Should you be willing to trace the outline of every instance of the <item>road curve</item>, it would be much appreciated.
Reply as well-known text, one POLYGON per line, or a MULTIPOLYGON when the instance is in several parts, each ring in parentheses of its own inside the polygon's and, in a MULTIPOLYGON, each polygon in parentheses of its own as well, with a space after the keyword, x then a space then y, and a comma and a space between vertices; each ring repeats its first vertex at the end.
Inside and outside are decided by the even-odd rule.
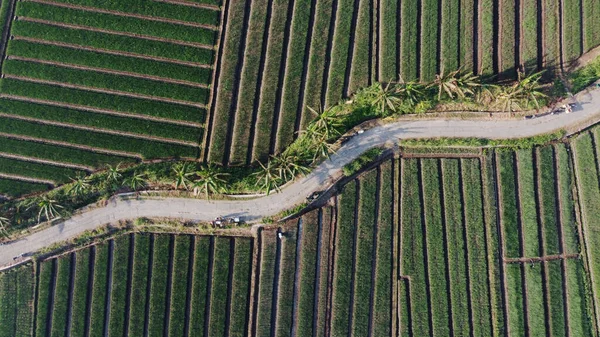
POLYGON ((551 132, 561 129, 577 129, 586 127, 600 121, 600 89, 593 89, 576 96, 579 103, 569 115, 564 113, 525 120, 491 120, 425 119, 410 121, 401 121, 374 127, 353 138, 342 146, 337 153, 321 164, 308 175, 286 186, 281 192, 254 199, 236 200, 206 200, 182 198, 150 198, 132 199, 114 198, 104 207, 92 209, 73 216, 70 219, 11 243, 0 246, 0 267, 13 263, 13 257, 23 253, 29 253, 59 242, 75 237, 83 232, 111 222, 142 217, 152 217, 177 218, 186 220, 209 221, 218 216, 240 216, 250 221, 273 215, 303 202, 308 195, 315 191, 324 189, 341 175, 342 168, 366 150, 402 139, 445 137, 467 137, 503 139, 528 137, 551 132))

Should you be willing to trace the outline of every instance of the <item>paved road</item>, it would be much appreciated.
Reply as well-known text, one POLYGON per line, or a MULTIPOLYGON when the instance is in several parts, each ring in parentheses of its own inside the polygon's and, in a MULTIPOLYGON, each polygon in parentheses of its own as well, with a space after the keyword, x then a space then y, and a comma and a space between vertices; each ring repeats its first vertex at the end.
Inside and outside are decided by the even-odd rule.
POLYGON ((403 139, 442 137, 470 137, 499 139, 527 137, 550 132, 560 129, 589 126, 600 120, 600 89, 577 95, 579 103, 569 115, 564 113, 525 120, 421 120, 396 122, 376 127, 354 137, 348 142, 334 155, 315 169, 312 173, 284 188, 281 192, 250 200, 221 200, 213 201, 179 198, 147 198, 131 200, 115 198, 105 207, 93 209, 74 216, 68 220, 15 242, 0 247, 0 266, 12 263, 12 258, 18 254, 33 252, 49 245, 77 236, 83 232, 111 222, 142 217, 166 217, 202 221, 209 221, 218 216, 241 216, 250 221, 273 215, 303 202, 313 191, 322 190, 341 175, 342 167, 370 148, 403 139))

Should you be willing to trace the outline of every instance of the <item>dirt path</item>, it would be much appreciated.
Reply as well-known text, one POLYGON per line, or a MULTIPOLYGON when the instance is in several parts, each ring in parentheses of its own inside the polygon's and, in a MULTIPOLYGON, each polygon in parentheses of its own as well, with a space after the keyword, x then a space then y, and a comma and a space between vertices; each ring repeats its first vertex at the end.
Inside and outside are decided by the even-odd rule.
POLYGON ((533 263, 551 261, 556 260, 571 259, 575 259, 579 258, 579 254, 561 254, 557 255, 550 255, 539 257, 532 257, 510 258, 503 258, 504 263, 533 263))
POLYGON ((184 6, 209 9, 217 11, 220 10, 220 7, 215 5, 200 3, 182 0, 154 0, 152 1, 184 6))
POLYGON ((25 161, 28 162, 45 164, 55 166, 63 167, 73 169, 81 170, 91 172, 95 169, 94 168, 87 166, 72 164, 41 159, 37 158, 18 155, 2 152, 0 152, 0 157, 14 159, 21 161, 25 161))
POLYGON ((26 182, 36 183, 50 185, 54 186, 57 184, 54 182, 49 180, 45 180, 14 175, 10 174, 0 173, 0 178, 15 180, 26 182))

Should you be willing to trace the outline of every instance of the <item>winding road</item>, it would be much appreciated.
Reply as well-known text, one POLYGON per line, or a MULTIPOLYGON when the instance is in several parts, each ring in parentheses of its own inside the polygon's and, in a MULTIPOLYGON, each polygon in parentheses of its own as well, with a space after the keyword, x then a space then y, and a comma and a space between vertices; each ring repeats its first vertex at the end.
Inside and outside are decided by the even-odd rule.
POLYGON ((482 119, 465 120, 457 119, 422 119, 407 121, 399 121, 374 127, 354 137, 340 148, 338 152, 321 164, 308 175, 286 186, 281 192, 254 199, 226 200, 206 200, 183 198, 168 198, 148 197, 137 199, 130 199, 119 197, 112 198, 105 207, 95 208, 81 212, 62 222, 13 242, 0 246, 0 266, 12 265, 14 256, 31 253, 48 246, 77 236, 84 232, 109 223, 142 217, 173 218, 197 221, 209 221, 218 216, 240 216, 249 221, 256 221, 266 216, 270 216, 301 203, 314 191, 323 190, 342 175, 342 168, 365 151, 376 146, 393 145, 400 139, 447 137, 469 137, 499 139, 504 139, 528 137, 564 129, 572 133, 596 123, 600 121, 600 89, 595 88, 576 95, 577 104, 570 114, 563 113, 528 119, 508 119, 504 120, 482 119))

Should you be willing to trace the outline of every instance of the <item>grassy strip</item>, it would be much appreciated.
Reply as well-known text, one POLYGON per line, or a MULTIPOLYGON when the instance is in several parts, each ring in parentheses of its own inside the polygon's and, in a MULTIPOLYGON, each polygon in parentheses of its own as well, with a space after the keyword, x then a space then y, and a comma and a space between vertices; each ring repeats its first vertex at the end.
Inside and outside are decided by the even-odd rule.
POLYGON ((586 283, 586 273, 581 260, 565 260, 567 276, 566 279, 566 289, 568 301, 568 310, 569 336, 594 336, 592 325, 592 317, 590 316, 589 297, 589 289, 586 283))
POLYGON ((51 186, 47 185, 27 182, 0 178, 0 194, 6 195, 12 197, 17 197, 23 195, 35 193, 49 190, 51 186))
POLYGON ((330 106, 337 104, 345 96, 344 89, 345 76, 347 71, 347 61, 350 56, 348 53, 350 49, 348 46, 356 41, 350 41, 350 37, 352 30, 358 29, 353 24, 352 20, 355 0, 338 0, 337 12, 336 19, 335 34, 333 38, 333 45, 331 55, 325 105, 330 106))
MULTIPOLYGON (((139 54, 200 63, 208 65, 212 64, 214 54, 214 50, 189 46, 166 42, 142 39, 134 37, 116 35, 83 29, 75 29, 28 21, 19 20, 14 23, 10 33, 15 36, 33 38, 49 41, 69 43, 84 46, 126 52, 131 52, 139 54)), ((20 2, 24 4, 33 4, 38 5, 38 3, 28 2, 20 2)), ((214 36, 214 31, 209 33, 214 36)), ((33 15, 36 17, 45 15, 33 15)))
POLYGON ((7 54, 11 55, 72 64, 116 70, 162 77, 201 83, 211 83, 212 70, 208 69, 177 64, 162 62, 119 55, 114 55, 65 47, 37 43, 20 40, 12 40, 8 45, 7 54))
MULTIPOLYGON (((469 47, 468 43, 472 43, 472 34, 473 30, 472 21, 473 1, 468 1, 463 5, 460 0, 447 0, 442 2, 442 22, 437 23, 441 25, 441 35, 439 43, 441 44, 441 68, 445 70, 459 69, 459 64, 466 61, 472 64, 472 53, 465 55, 464 51, 464 47, 469 47), (471 32, 471 38, 464 42, 459 43, 460 35, 467 32, 471 32), (464 23, 461 21, 466 18, 468 21, 464 23), (470 60, 465 58, 466 55, 470 56, 470 60), (466 10, 466 14, 461 12, 466 10), (472 23, 468 27, 467 23, 472 23), (467 9, 471 9, 470 13, 467 9), (459 18, 459 13, 462 16, 459 18), (465 8, 460 7, 465 6, 465 8)), ((473 67, 465 67, 465 70, 469 70, 473 67)))
POLYGON ((495 29, 494 24, 494 0, 480 0, 480 9, 479 13, 481 29, 481 35, 479 38, 480 52, 481 58, 480 63, 481 74, 486 75, 494 75, 494 55, 493 50, 495 49, 494 40, 495 29))
POLYGON ((20 76, 85 86, 108 89, 174 99, 205 104, 208 99, 208 89, 204 88, 191 87, 179 84, 167 83, 144 79, 76 69, 65 68, 44 64, 15 60, 8 60, 4 62, 3 73, 20 76))
POLYGON ((381 165, 381 170, 379 202, 379 209, 377 231, 377 243, 375 255, 376 261, 373 306, 372 325, 373 329, 371 335, 376 336, 389 336, 391 332, 392 289, 391 284, 393 281, 392 269, 393 261, 393 230, 394 224, 393 219, 394 197, 393 182, 394 184, 392 161, 387 161, 381 165))
POLYGON ((253 3, 249 21, 244 58, 244 66, 242 70, 239 87, 239 99, 236 112, 236 122, 234 126, 232 146, 229 160, 231 164, 245 164, 247 159, 248 149, 252 119, 256 97, 257 88, 263 41, 267 16, 268 0, 255 0, 253 3))
POLYGON ((537 220, 537 208, 535 196, 535 178, 533 164, 533 155, 532 150, 520 150, 516 153, 518 165, 518 181, 519 192, 518 190, 521 212, 521 220, 525 246, 523 249, 523 256, 530 257, 541 256, 541 248, 539 244, 541 241, 538 234, 539 230, 537 220))
MULTIPOLYGON (((228 23, 222 49, 222 60, 220 70, 217 96, 214 102, 213 113, 213 120, 212 133, 209 152, 210 160, 214 162, 220 162, 229 158, 224 158, 225 150, 225 145, 227 141, 229 123, 234 123, 230 118, 230 113, 233 97, 233 92, 236 85, 237 75, 236 77, 237 66, 242 60, 239 59, 239 50, 241 47, 242 34, 247 34, 243 31, 246 2, 243 0, 236 0, 229 4, 229 11, 228 23)), ((245 102, 240 102, 240 105, 245 104, 245 102)))
POLYGON ((287 46, 283 46, 286 22, 288 18, 288 14, 289 0, 273 0, 273 8, 271 14, 271 20, 268 45, 262 85, 260 89, 260 102, 258 110, 253 153, 253 158, 259 160, 266 159, 270 151, 270 144, 273 137, 271 133, 273 125, 274 113, 280 113, 276 109, 275 105, 277 97, 279 77, 284 75, 279 73, 281 65, 283 51, 287 46))
MULTIPOLYGON (((440 43, 440 36, 438 36, 438 25, 443 24, 442 22, 438 22, 438 0, 421 0, 422 4, 421 21, 421 58, 420 62, 421 75, 420 77, 421 81, 430 81, 434 80, 437 73, 437 66, 438 62, 437 51, 437 44, 440 43)), ((457 26, 456 21, 454 26, 457 26)))
MULTIPOLYGON (((402 233, 402 241, 400 244, 402 250, 401 275, 410 277, 409 292, 407 295, 410 296, 410 312, 412 331, 414 336, 430 336, 429 322, 428 295, 426 283, 426 267, 424 254, 425 250, 424 233, 421 226, 424 206, 421 204, 419 195, 420 191, 418 169, 418 160, 412 159, 406 159, 401 162, 403 166, 401 190, 403 200, 401 209, 402 233)), ((401 326, 407 326, 408 322, 401 321, 401 326)))
POLYGON ((214 31, 207 29, 192 27, 128 17, 126 18, 110 14, 83 12, 79 10, 59 7, 33 2, 19 2, 17 8, 17 15, 27 17, 64 23, 132 33, 184 41, 195 42, 210 45, 214 44, 216 36, 214 31))
POLYGON ((561 217, 560 220, 563 230, 563 243, 566 254, 572 254, 580 252, 579 238, 577 221, 575 215, 575 209, 573 191, 574 186, 573 177, 573 171, 566 146, 563 144, 558 144, 553 146, 556 152, 557 167, 559 176, 558 185, 560 196, 561 217))
POLYGON ((492 328, 491 324, 492 318, 492 309, 490 306, 490 290, 489 286, 486 243, 486 234, 483 210, 481 170, 479 160, 473 159, 461 159, 462 171, 462 192, 464 196, 464 210, 468 253, 468 264, 470 289, 467 290, 471 293, 472 322, 473 336, 488 336, 492 335, 492 328))
POLYGON ((420 65, 420 61, 417 57, 416 51, 421 47, 417 46, 418 36, 418 29, 417 25, 418 21, 418 14, 419 10, 418 6, 419 2, 416 0, 401 1, 402 10, 401 25, 402 36, 401 34, 401 57, 400 74, 402 79, 406 81, 418 80, 417 76, 420 65))
POLYGON ((359 3, 357 20, 355 29, 356 31, 354 39, 351 43, 354 43, 354 47, 351 67, 350 72, 350 78, 348 92, 353 93, 360 89, 368 86, 371 82, 372 77, 371 74, 372 63, 374 63, 375 53, 370 53, 373 46, 372 38, 374 41, 376 32, 371 31, 371 24, 374 2, 370 1, 360 1, 359 3))
POLYGON ((514 170, 515 163, 512 152, 501 152, 497 154, 498 158, 498 167, 500 179, 500 186, 501 200, 502 226, 504 233, 505 256, 510 258, 519 257, 521 256, 519 221, 517 207, 517 194, 514 170))
POLYGON ((171 235, 155 235, 153 257, 151 287, 148 322, 148 330, 149 336, 163 336, 166 310, 167 281, 169 269, 170 245, 171 235))
POLYGON ((65 142, 101 148, 109 150, 122 151, 141 154, 145 158, 155 158, 177 156, 194 158, 198 155, 195 147, 155 142, 134 138, 110 135, 47 125, 43 125, 31 122, 0 117, 0 132, 1 132, 65 142))
POLYGON ((52 308, 50 308, 52 280, 53 267, 51 262, 38 263, 39 272, 37 288, 38 294, 36 306, 36 320, 35 335, 40 336, 46 336, 50 334, 50 331, 47 331, 47 325, 48 315, 52 308))
POLYGON ((354 283, 354 292, 351 329, 351 336, 368 336, 370 322, 372 318, 370 315, 371 305, 371 294, 373 286, 372 282, 373 278, 373 256, 375 256, 374 237, 374 233, 377 222, 376 205, 378 196, 377 193, 377 170, 372 170, 361 177, 360 184, 359 207, 356 239, 355 258, 354 283))
MULTIPOLYGON (((165 138, 170 139, 176 139, 191 142, 197 142, 202 130, 195 127, 162 123, 148 120, 144 120, 97 113, 53 106, 0 98, 0 112, 20 116, 85 126, 107 130, 113 130, 165 138)), ((105 160, 111 157, 107 155, 100 155, 107 158, 101 162, 109 161, 114 163, 115 159, 122 162, 125 158, 110 158, 113 160, 105 160)), ((44 156, 44 153, 38 153, 33 156, 44 156)), ((83 157, 80 161, 88 162, 83 157)), ((52 154, 47 154, 47 156, 52 156, 52 154)), ((58 154, 58 158, 63 157, 58 154)))
MULTIPOLYGON (((447 63, 444 63, 444 69, 458 69, 458 66, 462 66, 465 71, 470 71, 477 74, 474 62, 474 40, 476 37, 474 29, 475 25, 475 0, 461 0, 458 5, 456 2, 448 2, 450 7, 446 10, 452 18, 448 20, 445 27, 449 27, 442 33, 449 35, 450 41, 460 41, 457 51, 459 53, 457 66, 453 66, 452 58, 454 50, 451 44, 442 44, 449 54, 448 60, 444 59, 447 63), (455 20, 460 20, 460 25, 456 31, 453 23, 458 22, 455 20), (454 13, 460 8, 457 14, 454 13)), ((447 41, 447 37, 443 37, 443 41, 447 41)), ((446 23, 446 19, 443 16, 443 19, 446 23)), ((481 2, 478 2, 480 7, 481 2)), ((488 52, 487 54, 492 54, 488 52)))
POLYGON ((581 12, 581 1, 577 0, 563 0, 563 39, 564 43, 563 47, 565 58, 564 62, 569 62, 574 60, 582 54, 581 46, 583 42, 581 39, 581 20, 583 19, 580 14, 581 12))
POLYGON ((316 271, 318 240, 319 233, 318 212, 312 211, 302 217, 303 227, 301 244, 300 273, 298 288, 298 300, 297 319, 295 335, 300 336, 309 336, 313 334, 313 324, 315 317, 318 313, 314 311, 315 299, 315 291, 316 271))
MULTIPOLYGON (((588 247, 587 251, 589 264, 589 272, 593 281, 592 287, 595 300, 600 296, 600 254, 592 248, 600 245, 600 209, 599 175, 597 169, 596 159, 598 149, 595 149, 590 133, 586 133, 576 138, 573 142, 573 153, 577 176, 579 200, 581 207, 582 219, 585 241, 588 247)), ((598 129, 594 129, 594 137, 599 140, 598 129)))
POLYGON ((106 10, 123 11, 121 12, 132 13, 150 16, 160 17, 211 25, 217 25, 219 22, 219 12, 209 9, 204 8, 188 7, 155 1, 149 2, 145 0, 130 0, 125 3, 118 0, 107 0, 102 2, 100 6, 97 1, 91 0, 61 0, 57 2, 94 7, 100 7, 106 10))
POLYGON ((205 110, 201 108, 170 103, 153 101, 142 99, 87 91, 83 90, 66 88, 50 85, 5 78, 0 83, 0 88, 3 93, 65 103, 82 105, 130 113, 153 116, 164 118, 197 122, 203 122, 205 115, 205 110))
POLYGON ((175 242, 173 260, 173 267, 170 309, 169 336, 184 336, 186 327, 185 324, 186 306, 186 302, 188 294, 188 270, 190 255, 191 236, 187 235, 179 235, 175 237, 175 242))
POLYGON ((527 313, 526 311, 529 334, 532 336, 546 336, 546 328, 545 323, 548 318, 546 315, 544 304, 544 298, 542 274, 543 270, 542 265, 538 263, 534 264, 524 264, 525 271, 526 289, 525 295, 527 300, 527 313))
POLYGON ((75 276, 73 294, 73 300, 71 310, 72 311, 71 318, 71 325, 69 335, 72 336, 84 336, 86 322, 87 306, 87 298, 90 273, 90 248, 76 252, 75 276))
POLYGON ((58 259, 56 282, 56 287, 54 297, 54 305, 52 309, 52 327, 51 336, 61 336, 65 334, 67 329, 67 316, 69 303, 68 302, 70 277, 71 279, 70 270, 71 266, 70 261, 70 255, 66 255, 63 257, 58 259))
POLYGON ((145 315, 145 311, 147 299, 146 297, 148 281, 149 258, 151 253, 149 250, 150 246, 150 236, 143 234, 135 234, 134 245, 134 258, 132 276, 131 301, 129 316, 129 329, 128 334, 132 336, 140 336, 144 334, 145 315))
POLYGON ((230 254, 230 250, 231 238, 215 237, 215 242, 212 281, 212 287, 210 303, 209 336, 225 336, 225 332, 227 328, 226 323, 227 312, 226 310, 229 287, 229 271, 230 259, 234 258, 230 254))
POLYGON ((559 0, 544 0, 544 8, 545 12, 543 13, 544 19, 544 50, 545 66, 551 68, 559 67, 560 61, 560 52, 559 38, 560 40, 559 21, 560 18, 558 14, 559 6, 559 0))
POLYGON ((401 18, 396 15, 398 10, 399 2, 391 0, 382 0, 380 3, 380 9, 381 15, 379 23, 380 25, 380 62, 381 76, 380 80, 385 82, 399 79, 398 78, 399 66, 397 63, 398 58, 397 57, 400 46, 398 43, 398 34, 397 36, 399 21, 401 18))
POLYGON ((309 52, 306 48, 306 41, 309 29, 314 27, 308 27, 310 18, 311 6, 311 1, 295 1, 294 4, 293 14, 286 67, 285 71, 281 103, 279 126, 277 137, 277 143, 276 152, 281 152, 293 142, 297 112, 299 108, 299 97, 305 88, 301 88, 301 83, 305 65, 304 64, 305 53, 309 52))
POLYGON ((524 336, 526 332, 525 321, 525 314, 523 306, 523 296, 526 295, 522 287, 521 264, 505 264, 506 281, 506 285, 508 293, 507 304, 508 308, 509 330, 509 335, 524 336))
POLYGON ((501 21, 500 41, 501 53, 500 58, 499 73, 506 77, 511 77, 514 75, 515 67, 516 40, 515 33, 515 25, 518 24, 515 20, 516 5, 514 0, 501 0, 499 6, 501 6, 501 17, 498 19, 501 21))
POLYGON ((249 315, 247 314, 250 310, 250 286, 252 274, 253 239, 239 238, 235 240, 235 249, 234 262, 233 277, 231 293, 231 305, 229 331, 228 336, 238 336, 242 337, 248 335, 248 319, 249 315))
MULTIPOLYGON (((540 204, 541 219, 544 231, 544 249, 543 251, 545 255, 553 255, 558 254, 562 251, 559 246, 560 224, 557 216, 556 189, 554 163, 554 155, 552 146, 546 146, 538 150, 537 154, 539 167, 538 171, 539 191, 540 204)), ((569 212, 569 209, 563 209, 560 213, 569 212)))
POLYGON ((550 332, 550 336, 565 336, 566 332, 565 328, 566 322, 566 317, 564 316, 565 310, 564 305, 565 307, 564 299, 565 291, 562 276, 563 272, 561 264, 564 263, 561 261, 548 261, 546 265, 548 270, 547 275, 547 286, 550 314, 549 312, 550 332))
POLYGON ((190 318, 189 336, 204 336, 205 326, 207 322, 205 322, 205 313, 206 307, 208 278, 210 277, 208 269, 209 263, 209 259, 210 237, 197 237, 194 252, 193 280, 191 287, 192 294, 190 318))
POLYGON ((336 231, 335 246, 333 288, 330 330, 332 336, 346 336, 350 335, 349 326, 349 316, 351 301, 352 273, 353 263, 355 220, 354 216, 355 211, 357 182, 353 181, 345 186, 339 200, 338 227, 336 231))
POLYGON ((108 244, 102 244, 97 246, 96 245, 93 281, 93 286, 91 302, 90 323, 90 330, 89 335, 95 337, 104 336, 105 312, 106 296, 110 296, 107 293, 108 265, 108 244))
POLYGON ((262 245, 260 261, 261 261, 260 272, 258 302, 256 304, 256 314, 257 318, 255 320, 256 324, 255 328, 256 332, 256 336, 263 337, 271 336, 271 325, 276 323, 271 321, 271 317, 273 293, 274 275, 276 259, 276 255, 277 237, 274 231, 262 231, 261 234, 262 245))
POLYGON ((0 157, 0 172, 10 174, 19 175, 27 177, 42 179, 54 181, 57 183, 61 183, 68 182, 70 178, 73 178, 86 172, 83 171, 67 168, 37 163, 23 161, 7 158, 0 157))
MULTIPOLYGON (((443 189, 446 226, 446 236, 448 251, 448 265, 450 285, 450 293, 452 312, 452 317, 453 333, 465 336, 469 334, 470 325, 469 318, 469 304, 467 276, 466 249, 464 220, 462 211, 460 178, 459 165, 459 160, 446 159, 442 163, 443 189)), ((469 182, 470 187, 473 182, 469 182)))
POLYGON ((523 11, 521 15, 523 19, 521 23, 521 55, 522 61, 525 65, 527 72, 528 73, 536 71, 538 63, 538 39, 542 39, 542 36, 538 36, 538 30, 537 32, 538 25, 537 16, 540 9, 537 5, 537 1, 523 1, 521 7, 523 11))
POLYGON ((426 231, 427 252, 429 273, 429 283, 431 298, 431 307, 433 319, 433 326, 434 334, 445 335, 450 335, 449 327, 452 312, 449 312, 448 297, 447 291, 448 287, 447 282, 444 239, 445 231, 443 224, 443 213, 441 207, 439 178, 438 162, 434 159, 422 159, 422 171, 421 175, 423 188, 424 212, 426 231))
POLYGON ((130 235, 123 235, 115 238, 115 246, 113 256, 113 262, 111 295, 110 317, 108 329, 110 335, 117 336, 126 334, 125 328, 127 292, 132 290, 128 289, 127 278, 129 265, 130 235))
POLYGON ((304 129, 315 116, 306 107, 318 108, 321 107, 321 96, 324 90, 323 86, 325 77, 329 69, 325 66, 326 62, 328 42, 328 33, 331 21, 336 19, 332 15, 332 0, 322 0, 317 2, 315 13, 316 15, 313 30, 313 40, 318 36, 322 37, 321 43, 312 43, 309 55, 309 61, 308 65, 304 100, 301 104, 303 110, 302 114, 301 129, 304 129))
POLYGON ((293 227, 285 233, 286 237, 282 242, 281 247, 281 254, 278 291, 276 295, 277 297, 277 314, 276 321, 272 323, 276 324, 275 336, 289 336, 291 330, 293 318, 292 316, 294 304, 295 274, 296 249, 297 241, 297 227, 293 227))

